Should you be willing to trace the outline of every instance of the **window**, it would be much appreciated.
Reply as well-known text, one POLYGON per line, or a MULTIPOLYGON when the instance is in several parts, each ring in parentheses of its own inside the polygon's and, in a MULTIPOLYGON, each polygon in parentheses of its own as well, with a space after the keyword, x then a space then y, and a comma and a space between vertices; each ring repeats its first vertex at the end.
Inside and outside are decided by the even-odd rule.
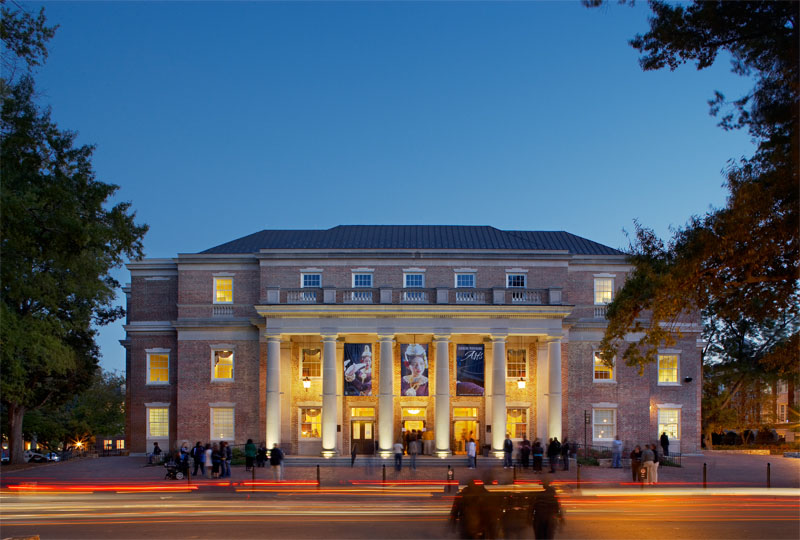
POLYGON ((614 439, 616 432, 616 424, 615 419, 616 413, 616 409, 593 409, 593 440, 610 441, 614 439))
POLYGON ((658 408, 658 436, 665 432, 668 436, 670 440, 676 440, 680 439, 680 419, 681 409, 662 408, 658 408))
POLYGON ((613 295, 614 278, 610 277, 596 277, 594 280, 594 303, 597 305, 604 305, 611 302, 613 295))
POLYGON ((778 420, 781 422, 785 422, 787 421, 786 408, 786 404, 780 404, 779 407, 779 411, 778 420))
POLYGON ((317 378, 321 377, 321 353, 320 349, 302 349, 302 359, 301 378, 308 377, 313 378, 317 378))
POLYGON ((593 377, 594 381, 614 381, 614 370, 613 361, 611 367, 607 366, 597 353, 593 354, 594 359, 593 366, 594 373, 593 377))
POLYGON ((477 417, 477 408, 473 407, 453 407, 453 417, 459 417, 472 418, 477 417))
POLYGON ((475 288, 475 274, 469 273, 463 273, 461 274, 456 274, 456 280, 455 284, 456 288, 475 288))
POLYGON ((168 350, 147 350, 147 379, 146 384, 169 384, 169 357, 168 350))
POLYGON ((510 438, 515 439, 522 439, 526 437, 527 431, 527 409, 521 408, 509 408, 507 411, 507 430, 510 434, 510 438))
POLYGON ((119 450, 124 450, 125 448, 125 440, 123 439, 120 439, 116 440, 116 449, 119 450))
POLYGON ((234 407, 211 407, 211 440, 234 440, 234 407))
POLYGON ((418 273, 408 273, 404 275, 404 288, 420 288, 424 287, 424 274, 418 273))
POLYGON ((321 274, 313 273, 302 273, 302 288, 321 288, 321 274))
POLYGON ((316 439, 321 437, 321 408, 302 408, 300 411, 300 439, 316 439))
POLYGON ((213 374, 212 378, 215 380, 233 380, 234 376, 234 352, 230 350, 213 350, 213 374))
POLYGON ((351 417, 358 417, 373 418, 375 415, 375 409, 372 407, 351 407, 351 417))
POLYGON ((353 273, 353 288, 372 288, 373 276, 371 273, 353 273))
POLYGON ((148 437, 153 438, 167 438, 169 434, 168 407, 150 407, 148 410, 148 437))
POLYGON ((509 349, 507 352, 507 379, 517 379, 527 377, 526 362, 526 353, 525 349, 509 349))
POLYGON ((679 384, 678 377, 678 356, 673 354, 668 354, 664 355, 658 355, 658 384, 679 384))
POLYGON ((507 288, 525 288, 526 284, 526 274, 507 274, 507 288))
POLYGON ((777 385, 777 393, 779 394, 788 393, 788 383, 785 381, 779 381, 777 385))
POLYGON ((215 277, 214 282, 215 296, 214 303, 233 303, 233 277, 215 277))
POLYGON ((103 444, 103 448, 105 451, 109 451, 113 449, 113 440, 109 439, 104 439, 103 444))

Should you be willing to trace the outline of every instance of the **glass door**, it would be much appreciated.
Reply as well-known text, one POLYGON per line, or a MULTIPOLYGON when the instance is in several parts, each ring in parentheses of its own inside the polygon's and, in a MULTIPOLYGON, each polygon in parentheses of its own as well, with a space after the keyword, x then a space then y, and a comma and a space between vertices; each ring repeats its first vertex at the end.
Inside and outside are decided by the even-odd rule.
POLYGON ((362 454, 374 454, 374 420, 353 420, 351 424, 352 444, 356 446, 357 453, 362 454))

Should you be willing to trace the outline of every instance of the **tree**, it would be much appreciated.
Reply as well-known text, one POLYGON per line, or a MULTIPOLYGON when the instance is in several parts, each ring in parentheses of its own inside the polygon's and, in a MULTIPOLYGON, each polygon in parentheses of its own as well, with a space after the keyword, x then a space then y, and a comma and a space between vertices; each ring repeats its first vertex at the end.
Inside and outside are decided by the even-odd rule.
POLYGON ((691 314, 701 310, 733 324, 743 318, 758 326, 798 317, 798 282, 800 259, 798 236, 798 213, 800 185, 798 181, 798 124, 800 120, 798 70, 798 29, 800 2, 694 2, 687 6, 651 1, 650 31, 631 40, 631 45, 643 54, 639 62, 644 70, 667 68, 674 70, 686 62, 695 61, 698 70, 709 67, 723 51, 731 55, 733 73, 754 78, 754 87, 745 95, 729 103, 719 91, 710 102, 711 114, 719 117, 722 129, 747 129, 756 144, 754 156, 727 164, 726 185, 729 193, 726 206, 694 217, 665 244, 651 230, 638 224, 629 251, 633 272, 608 308, 609 323, 601 347, 601 356, 609 362, 620 352, 627 365, 642 366, 655 360, 659 347, 673 343, 681 322, 693 322, 691 314), (642 339, 624 346, 624 338, 631 332, 642 332, 642 339))
POLYGON ((96 181, 91 162, 93 146, 76 146, 74 132, 60 130, 50 117, 50 112, 36 104, 32 68, 45 60, 45 41, 51 37, 55 29, 46 27, 42 11, 38 18, 12 11, 3 3, 1 32, 5 53, 25 62, 29 71, 16 78, 1 81, 2 107, 0 122, 0 150, 2 154, 0 194, 0 251, 2 255, 0 275, 0 398, 7 411, 12 462, 22 461, 22 422, 26 411, 65 402, 92 383, 99 356, 92 324, 104 325, 124 315, 122 308, 112 306, 118 284, 109 272, 122 265, 124 257, 142 257, 142 239, 148 227, 136 224, 128 202, 112 205, 108 202, 119 187, 96 181))

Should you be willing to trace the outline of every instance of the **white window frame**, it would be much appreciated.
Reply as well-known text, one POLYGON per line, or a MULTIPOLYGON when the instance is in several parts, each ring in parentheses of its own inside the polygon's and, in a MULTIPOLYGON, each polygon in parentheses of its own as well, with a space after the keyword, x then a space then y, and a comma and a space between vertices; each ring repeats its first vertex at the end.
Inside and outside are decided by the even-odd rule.
POLYGON ((357 271, 353 270, 352 273, 352 288, 362 288, 366 289, 373 288, 374 284, 374 278, 373 271, 357 271), (369 285, 356 285, 357 276, 369 276, 369 285))
POLYGON ((235 408, 235 403, 221 402, 223 403, 209 403, 209 417, 210 441, 215 442, 224 441, 235 442, 235 421, 236 417, 235 408), (231 410, 231 436, 217 437, 216 433, 217 431, 214 419, 214 414, 215 410, 231 410))
POLYGON ((681 371, 680 367, 681 363, 681 356, 679 351, 663 351, 658 353, 657 364, 657 386, 681 386, 681 371), (662 357, 675 357, 676 361, 675 374, 675 382, 662 382, 660 377, 661 373, 661 363, 662 357))
POLYGON ((163 402, 155 402, 151 403, 145 403, 146 429, 146 441, 164 441, 169 439, 170 423, 169 418, 170 414, 169 409, 171 404, 163 402), (152 435, 151 432, 150 411, 157 409, 166 409, 166 435, 152 435))
POLYGON ((616 404, 608 403, 601 403, 597 404, 592 404, 592 442, 612 442, 617 434, 617 428, 619 420, 618 417, 618 408, 616 404), (612 423, 609 425, 613 426, 612 432, 608 438, 604 437, 603 438, 597 437, 596 430, 596 425, 601 425, 596 418, 596 412, 612 412, 612 423))
POLYGON ((322 272, 301 272, 300 285, 301 288, 322 288, 322 272), (312 285, 306 284, 306 278, 310 278, 314 276, 318 277, 319 285, 312 285))
POLYGON ((313 441, 320 441, 322 428, 321 427, 321 419, 322 405, 321 404, 317 405, 305 405, 298 407, 298 441, 302 443, 302 442, 313 441), (319 425, 319 437, 303 437, 302 432, 303 418, 304 410, 308 409, 318 409, 320 412, 319 416, 320 420, 319 425))
POLYGON ((235 295, 235 280, 233 274, 228 275, 222 274, 216 274, 213 278, 213 304, 222 304, 229 305, 234 303, 235 295), (231 280, 231 301, 217 301, 217 282, 222 279, 231 280))
POLYGON ((455 272, 454 284, 455 288, 476 288, 476 283, 477 281, 476 276, 476 272, 455 272), (472 284, 468 285, 459 284, 459 277, 467 277, 471 278, 472 284))
POLYGON ((663 423, 661 421, 661 411, 677 411, 677 438, 675 438, 668 436, 670 444, 680 442, 682 433, 682 404, 666 403, 665 404, 656 404, 657 412, 656 422, 657 426, 657 438, 660 438, 661 434, 665 431, 662 427, 663 423))
POLYGON ((299 375, 301 380, 305 377, 304 373, 305 359, 305 350, 315 350, 319 351, 319 359, 320 357, 319 365, 320 369, 319 370, 320 374, 315 376, 309 375, 308 376, 310 380, 318 380, 322 379, 322 348, 304 347, 300 347, 300 358, 299 375))
MULTIPOLYGON (((509 432, 509 410, 522 410, 524 417, 524 422, 515 422, 514 425, 521 424, 525 426, 525 437, 528 437, 530 429, 530 408, 522 406, 506 406, 506 416, 507 432, 509 432)), ((512 435, 512 440, 521 440, 523 439, 512 435)))
POLYGON ((519 272, 506 272, 506 288, 511 289, 523 289, 527 287, 527 274, 519 272), (522 285, 511 285, 511 279, 516 277, 522 277, 522 285))
POLYGON ((615 288, 615 274, 598 274, 594 275, 593 286, 593 299, 594 305, 608 305, 613 300, 615 288), (607 301, 603 300, 598 301, 598 283, 602 281, 610 281, 610 286, 609 297, 607 301))
MULTIPOLYGON (((506 348, 506 378, 508 383, 516 383, 519 378, 527 379, 529 375, 528 364, 528 350, 524 347, 519 347, 515 348, 506 348), (510 353, 514 351, 522 351, 524 358, 522 364, 522 368, 524 372, 522 375, 509 373, 510 366, 511 368, 510 353)), ((520 408, 518 407, 509 407, 512 408, 520 408)))
POLYGON ((231 345, 226 345, 216 345, 212 347, 210 360, 211 364, 211 382, 231 382, 235 381, 236 359, 235 347, 231 345), (226 378, 216 377, 215 372, 215 358, 216 352, 227 351, 232 353, 231 366, 231 378, 226 378))
POLYGON ((151 386, 162 386, 170 384, 169 368, 170 366, 170 349, 157 348, 145 349, 146 355, 146 385, 151 386), (151 355, 167 355, 167 381, 151 381, 151 355))
POLYGON ((404 272, 403 277, 403 288, 425 288, 425 272, 414 272, 404 272), (411 276, 419 276, 420 280, 420 285, 409 285, 408 281, 411 276))
POLYGON ((598 351, 594 349, 592 356, 592 379, 593 383, 603 384, 616 383, 617 368, 616 365, 616 358, 614 358, 612 362, 613 364, 611 368, 611 378, 607 379, 597 378, 595 369, 597 360, 600 360, 598 356, 598 351))

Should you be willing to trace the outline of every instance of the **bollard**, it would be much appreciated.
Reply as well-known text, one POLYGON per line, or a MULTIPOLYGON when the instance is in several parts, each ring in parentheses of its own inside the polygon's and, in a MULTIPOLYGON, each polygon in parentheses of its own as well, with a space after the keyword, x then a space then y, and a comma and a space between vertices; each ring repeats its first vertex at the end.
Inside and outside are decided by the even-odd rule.
POLYGON ((512 482, 515 483, 516 483, 517 477, 517 467, 515 464, 513 467, 513 471, 512 482))
POLYGON ((580 477, 581 469, 581 465, 579 461, 577 464, 577 489, 580 489, 581 485, 581 475, 580 477))
POLYGON ((316 468, 317 488, 319 489, 321 485, 320 478, 320 467, 318 463, 316 466, 316 468))
POLYGON ((767 466, 767 488, 771 488, 771 465, 768 461, 767 466))
POLYGON ((386 465, 384 464, 382 468, 382 480, 385 485, 386 482, 386 465))
POLYGON ((707 487, 707 465, 704 461, 703 466, 703 488, 706 489, 707 487))
POLYGON ((447 476, 447 492, 449 493, 451 490, 452 486, 452 482, 454 479, 454 471, 452 470, 450 465, 448 465, 447 476))
POLYGON ((255 492, 254 491, 255 485, 255 465, 254 463, 252 467, 251 465, 251 474, 252 478, 251 491, 255 492))

